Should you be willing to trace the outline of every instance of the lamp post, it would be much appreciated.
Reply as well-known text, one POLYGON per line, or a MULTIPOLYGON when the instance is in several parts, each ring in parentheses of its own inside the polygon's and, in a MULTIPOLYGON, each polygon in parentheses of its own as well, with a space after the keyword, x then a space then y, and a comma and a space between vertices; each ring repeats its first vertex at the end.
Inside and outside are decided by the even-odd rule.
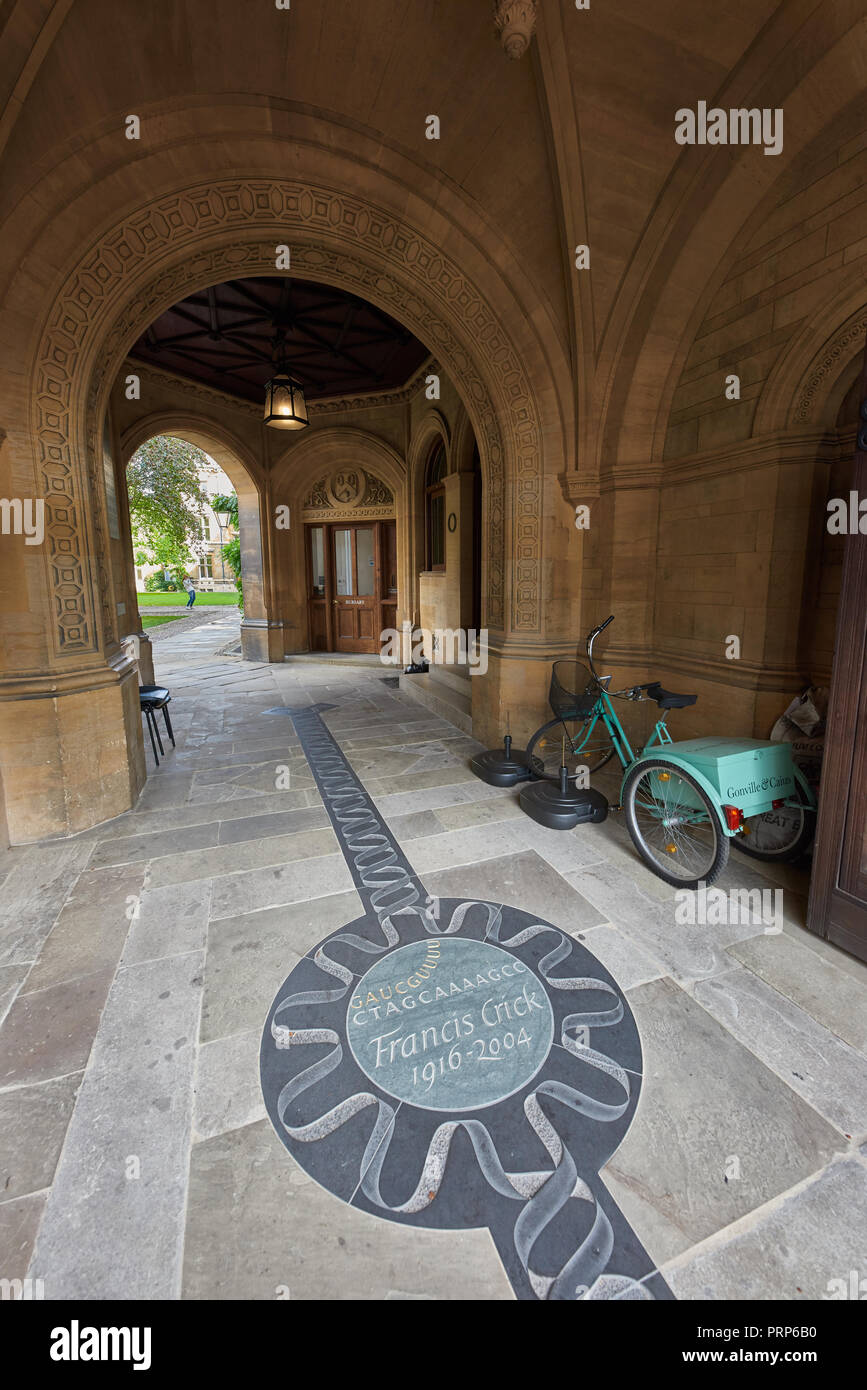
POLYGON ((232 517, 232 513, 225 509, 214 513, 220 532, 221 577, 221 582, 225 582, 225 564, 223 552, 223 531, 228 528, 232 517))

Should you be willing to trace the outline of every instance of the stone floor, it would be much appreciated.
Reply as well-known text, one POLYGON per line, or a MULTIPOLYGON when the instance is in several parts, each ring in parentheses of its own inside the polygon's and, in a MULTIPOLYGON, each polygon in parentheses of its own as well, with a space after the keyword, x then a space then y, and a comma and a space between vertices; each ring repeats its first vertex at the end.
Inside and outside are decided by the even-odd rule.
POLYGON ((238 630, 238 618, 235 610, 229 610, 223 605, 196 605, 190 610, 185 605, 160 606, 153 605, 142 610, 141 617, 172 617, 172 622, 147 628, 147 635, 152 644, 173 638, 181 632, 194 631, 201 627, 219 622, 224 624, 232 620, 231 631, 233 635, 238 630))
POLYGON ((606 1185, 679 1299, 822 1299, 831 1281, 867 1271, 867 968, 802 929, 807 876, 795 868, 763 872, 734 854, 721 886, 783 888, 785 922, 777 935, 754 925, 678 925, 673 891, 641 867, 618 816, 565 834, 543 830, 520 813, 515 792, 487 788, 466 767, 478 745, 368 668, 294 660, 280 667, 244 663, 222 652, 237 644, 236 615, 172 632, 158 646, 156 679, 170 686, 177 748, 154 770, 135 810, 72 840, 10 850, 0 862, 0 1277, 42 1277, 47 1298, 512 1298, 488 1230, 457 1232, 412 1229, 356 1210, 318 1186, 288 1155, 267 1119, 257 1074, 263 1020, 282 981, 320 939, 360 915, 359 898, 289 719, 269 710, 327 701, 326 721, 431 894, 495 899, 526 909, 579 938, 619 982, 637 1019, 645 1056, 645 1077, 635 1121, 603 1173, 606 1185))

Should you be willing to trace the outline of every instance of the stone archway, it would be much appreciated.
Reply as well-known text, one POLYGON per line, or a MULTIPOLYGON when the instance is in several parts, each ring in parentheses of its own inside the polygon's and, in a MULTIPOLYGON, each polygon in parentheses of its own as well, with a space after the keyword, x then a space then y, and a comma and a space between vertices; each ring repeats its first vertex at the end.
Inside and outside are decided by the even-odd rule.
POLYGON ((298 651, 308 649, 306 569, 303 530, 300 518, 305 494, 319 477, 343 466, 363 468, 388 486, 394 496, 397 538, 399 604, 397 618, 399 626, 411 604, 412 591, 408 526, 410 520, 407 469, 397 452, 379 436, 359 428, 338 426, 311 430, 290 446, 273 466, 269 490, 274 504, 289 504, 292 518, 298 518, 284 534, 289 542, 285 565, 281 565, 279 581, 282 587, 283 619, 286 628, 302 635, 298 651))
POLYGON ((268 607, 266 591, 268 528, 264 522, 265 502, 262 488, 257 478, 258 469, 245 444, 219 423, 191 411, 177 412, 150 413, 127 428, 121 438, 120 467, 124 471, 137 448, 156 435, 169 435, 183 439, 201 449, 214 459, 231 481, 238 499, 241 551, 244 579, 244 615, 241 626, 243 654, 247 660, 268 660, 268 607))
MULTIPOLYGON (((33 426, 45 494, 50 499, 49 530, 64 527, 62 512, 73 512, 97 564, 106 547, 100 506, 87 518, 80 514, 84 496, 101 497, 101 481, 95 466, 97 431, 110 386, 128 349, 142 328, 173 302, 220 279, 275 272, 275 246, 290 243, 293 273, 341 286, 382 307, 434 350, 460 389, 479 443, 488 502, 485 524, 488 623, 494 631, 539 632, 541 624, 541 442, 538 410, 520 357, 482 295, 455 263, 416 229, 361 199, 298 183, 254 179, 210 184, 152 202, 104 235, 69 276, 42 335, 33 370, 33 426), (506 571, 506 521, 511 500, 515 515, 514 564, 506 571), (514 481, 513 498, 506 497, 508 478, 514 481)), ((111 612, 103 599, 100 615, 71 527, 67 528, 66 631, 55 633, 56 656, 98 650, 100 626, 109 644, 114 634, 111 612)), ((50 581, 56 600, 61 580, 50 581)))
MULTIPOLYGON (((543 432, 539 405, 524 360, 476 280, 403 214, 308 180, 261 177, 220 179, 161 194, 108 227, 80 257, 52 297, 52 307, 36 333, 30 371, 21 374, 21 398, 29 385, 29 430, 22 417, 16 445, 32 452, 34 481, 45 502, 46 552, 31 558, 46 602, 39 639, 43 674, 25 680, 20 699, 30 699, 32 689, 66 698, 51 707, 51 735, 59 752, 67 725, 77 727, 98 689, 110 774, 98 767, 74 774, 84 786, 71 797, 64 781, 35 817, 9 829, 12 840, 77 830, 130 807, 139 787, 131 770, 140 736, 134 669, 120 646, 106 473, 101 443, 107 400, 127 351, 155 316, 186 295, 226 279, 274 272, 276 246, 291 245, 292 273, 347 289, 382 308, 426 344, 458 387, 479 443, 485 486, 484 548, 487 556, 486 614, 496 651, 538 644, 542 639, 543 432)), ((490 717, 496 721, 502 672, 496 666, 488 677, 490 717)), ((18 803, 31 763, 17 753, 22 769, 6 801, 18 803)), ((8 728, 15 725, 18 696, 9 686, 8 728)), ((266 582, 266 625, 272 621, 272 599, 266 582)), ((545 449, 554 442, 550 422, 544 430, 545 449)))

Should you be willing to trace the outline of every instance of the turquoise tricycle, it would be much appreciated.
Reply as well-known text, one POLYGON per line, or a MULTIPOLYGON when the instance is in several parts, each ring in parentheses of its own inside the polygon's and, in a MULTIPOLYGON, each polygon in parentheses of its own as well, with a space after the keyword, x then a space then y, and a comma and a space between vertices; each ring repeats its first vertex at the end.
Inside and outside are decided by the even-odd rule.
POLYGON ((665 723, 670 710, 694 705, 696 695, 672 693, 653 681, 610 693, 611 676, 599 676, 593 662, 593 643, 613 619, 613 614, 590 633, 586 641, 587 667, 575 660, 554 662, 548 699, 555 717, 535 732, 526 749, 530 773, 533 777, 582 785, 616 756, 622 767, 621 806, 632 841, 645 863, 668 884, 687 889, 715 882, 727 864, 730 843, 747 855, 763 860, 786 861, 796 859, 807 849, 813 837, 816 799, 802 772, 794 765, 789 744, 747 738, 701 737, 674 743, 665 723), (612 703, 614 699, 654 701, 662 712, 646 745, 635 755, 612 703))

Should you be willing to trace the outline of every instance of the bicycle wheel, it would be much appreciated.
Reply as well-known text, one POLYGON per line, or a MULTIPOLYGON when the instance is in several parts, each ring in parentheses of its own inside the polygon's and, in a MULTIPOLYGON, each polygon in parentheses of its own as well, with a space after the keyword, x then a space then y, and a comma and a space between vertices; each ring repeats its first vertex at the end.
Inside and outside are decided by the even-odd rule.
POLYGON ((733 843, 739 851, 747 856, 767 861, 785 862, 795 860, 808 849, 815 832, 815 813, 807 801, 802 788, 798 785, 797 790, 800 803, 798 807, 783 807, 744 819, 744 830, 734 837, 733 843))
POLYGON ((664 881, 677 888, 694 889, 701 883, 712 884, 728 863, 729 843, 713 802, 694 777, 675 765, 660 759, 641 763, 631 771, 624 786, 622 804, 629 833, 644 862, 664 881))
POLYGON ((559 780, 560 768, 564 760, 570 776, 574 777, 580 767, 586 767, 589 774, 598 771, 614 756, 615 750, 611 736, 603 720, 598 719, 588 737, 591 720, 553 719, 537 730, 528 744, 527 751, 530 767, 535 776, 554 781, 559 780))

